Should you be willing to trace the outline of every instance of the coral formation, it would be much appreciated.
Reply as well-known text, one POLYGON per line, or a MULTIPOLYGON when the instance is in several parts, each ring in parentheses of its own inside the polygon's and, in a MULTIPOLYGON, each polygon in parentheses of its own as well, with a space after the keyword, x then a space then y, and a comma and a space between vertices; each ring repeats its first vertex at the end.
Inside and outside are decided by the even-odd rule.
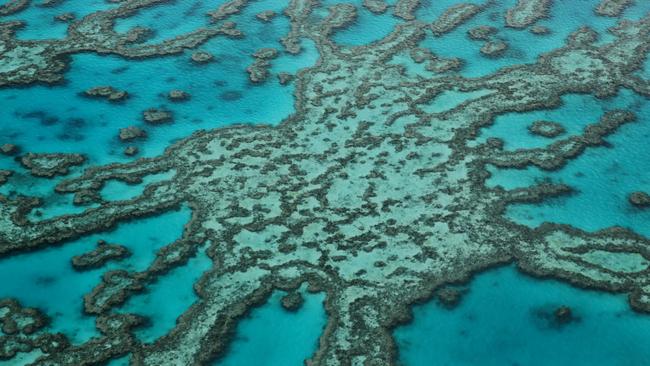
POLYGON ((102 267, 108 260, 117 260, 125 258, 131 255, 130 251, 126 247, 115 244, 110 244, 100 240, 96 248, 89 252, 73 257, 71 261, 73 267, 77 270, 87 270, 102 267))
POLYGON ((59 175, 67 175, 70 167, 83 164, 86 160, 85 156, 81 154, 75 154, 53 153, 48 154, 36 153, 28 153, 18 158, 23 167, 29 170, 33 176, 50 178, 59 175))
MULTIPOLYGON (((544 147, 506 151, 498 138, 471 145, 480 130, 502 114, 558 107, 564 94, 589 92, 600 98, 614 95, 620 87, 634 85, 637 90, 645 90, 637 75, 650 49, 650 18, 621 22, 611 30, 612 41, 600 44, 589 28, 578 29, 562 47, 539 57, 535 63, 507 67, 487 76, 468 78, 447 71, 460 68, 461 60, 442 58, 418 47, 431 28, 437 36, 447 33, 485 8, 469 4, 455 6, 430 25, 414 19, 419 0, 399 0, 393 14, 405 20, 383 39, 366 46, 343 47, 330 40, 334 31, 351 25, 357 13, 353 5, 332 5, 323 19, 311 15, 317 1, 293 0, 284 12, 291 21, 291 32, 281 41, 287 53, 300 53, 300 38, 311 38, 321 55, 316 65, 295 74, 295 113, 277 126, 243 124, 198 132, 172 145, 160 156, 87 168, 81 175, 57 183, 56 192, 73 194, 76 205, 91 205, 79 213, 34 220, 27 215, 40 203, 38 198, 0 196, 0 257, 37 250, 110 229, 123 222, 188 206, 192 211, 191 220, 185 225, 182 237, 157 251, 154 260, 146 270, 112 270, 104 273, 99 284, 83 298, 84 313, 95 316, 101 335, 81 344, 69 345, 64 336, 43 331, 35 338, 30 327, 16 330, 5 313, 0 320, 14 334, 2 337, 0 356, 9 360, 16 352, 40 348, 43 352, 36 365, 99 364, 129 354, 134 365, 202 365, 223 355, 239 319, 278 289, 290 292, 282 304, 292 310, 299 302, 294 291, 307 281, 310 291, 324 291, 329 322, 310 361, 311 365, 394 365, 396 351, 390 330, 410 319, 410 306, 437 293, 452 305, 458 297, 445 286, 468 280, 474 273, 505 263, 516 263, 521 271, 537 276, 561 279, 583 287, 628 294, 632 308, 650 312, 650 278, 647 269, 620 271, 610 262, 589 260, 590 251, 646 256, 650 240, 621 227, 591 233, 566 225, 546 223, 534 229, 511 221, 504 215, 508 204, 536 202, 573 191, 568 185, 545 183, 514 189, 485 186, 489 167, 558 169, 587 149, 605 144, 605 137, 636 118, 632 112, 615 109, 586 127, 582 134, 568 136, 544 147), (121 305, 171 270, 185 264, 204 246, 214 265, 194 284, 198 299, 178 320, 172 331, 150 343, 140 342, 132 332, 147 321, 141 315, 117 313, 121 305), (111 201, 102 196, 102 187, 110 180, 141 184, 146 176, 173 171, 169 178, 147 184, 142 193, 129 200, 111 201), (421 107, 436 96, 451 89, 489 92, 441 112, 427 113, 421 107), (401 53, 437 72, 424 77, 410 77, 402 64, 390 62, 401 53)), ((71 23, 66 40, 20 41, 6 27, 0 38, 0 51, 9 56, 0 60, 0 86, 61 81, 69 54, 80 52, 110 53, 130 58, 163 56, 196 47, 214 35, 239 36, 234 24, 219 24, 246 5, 246 0, 232 0, 209 14, 215 24, 158 44, 138 44, 138 34, 119 35, 112 28, 113 20, 157 3, 152 0, 124 0, 114 9, 94 13, 71 23)), ((509 27, 526 28, 547 14, 551 1, 520 1, 506 15, 509 27)), ((28 168, 60 173, 80 157, 57 154, 27 158, 28 168)), ((252 81, 264 81, 268 61, 279 51, 266 48, 255 53, 257 68, 248 70, 252 81)), ((79 259, 84 263, 101 263, 121 249, 101 246, 79 259)), ((170 111, 153 109, 143 112, 148 123, 171 121, 170 111)), ((120 130, 120 140, 128 141, 145 135, 136 126, 120 130)), ((3 300, 11 316, 27 312, 12 300, 3 300)))
POLYGON ((118 102, 127 99, 129 95, 126 91, 121 91, 114 88, 110 86, 97 86, 99 87, 94 87, 84 91, 84 95, 89 97, 100 98, 104 98, 111 102, 118 102))

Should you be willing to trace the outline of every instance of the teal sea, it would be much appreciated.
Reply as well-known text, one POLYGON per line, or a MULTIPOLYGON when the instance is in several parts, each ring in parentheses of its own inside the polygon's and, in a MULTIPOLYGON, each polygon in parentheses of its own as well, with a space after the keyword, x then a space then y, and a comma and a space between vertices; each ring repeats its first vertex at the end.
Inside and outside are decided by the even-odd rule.
MULTIPOLYGON (((282 48, 278 41, 290 31, 289 18, 282 13, 288 0, 255 0, 233 18, 246 35, 244 39, 214 38, 198 47, 215 55, 215 62, 197 66, 190 59, 193 50, 169 56, 137 60, 94 53, 74 54, 62 84, 0 87, 0 144, 11 142, 26 152, 84 153, 88 159, 84 166, 72 168, 71 176, 80 175, 87 166, 130 161, 118 136, 118 129, 135 125, 146 129, 149 137, 128 144, 139 148, 138 158, 161 155, 167 146, 197 131, 242 123, 278 125, 295 112, 295 82, 283 86, 274 75, 281 72, 294 73, 318 63, 319 51, 312 40, 302 39, 299 55, 283 51, 270 63, 273 76, 260 85, 250 83, 246 69, 252 59, 250 55, 262 47, 282 48), (81 92, 97 85, 111 85, 132 95, 126 103, 114 103, 84 97, 81 92), (142 120, 142 110, 159 107, 174 112, 174 123, 149 128, 142 120), (169 101, 166 94, 175 88, 188 92, 192 97, 182 104, 169 101), (260 22, 255 16, 268 9, 279 14, 269 22, 260 22)), ((412 321, 394 328, 400 366, 549 366, 650 366, 650 315, 632 311, 624 294, 584 290, 560 281, 534 278, 519 272, 513 263, 478 274, 461 286, 465 291, 458 306, 450 309, 433 300, 414 306, 412 321), (556 324, 553 313, 559 306, 570 306, 576 319, 568 324, 556 324)), ((604 113, 618 108, 635 112, 637 119, 606 138, 607 146, 594 147, 556 171, 489 168, 488 186, 512 189, 544 181, 570 184, 574 192, 538 203, 509 205, 506 216, 514 222, 534 228, 545 222, 568 224, 592 233, 613 226, 626 227, 650 239, 650 210, 637 209, 626 200, 630 191, 650 191, 650 99, 622 87, 614 97, 602 100, 586 94, 565 94, 559 105, 551 109, 500 115, 471 142, 477 145, 494 136, 503 140, 505 150, 543 147, 566 136, 581 133, 587 124, 597 122, 604 113), (551 139, 529 133, 528 126, 536 120, 559 121, 565 128, 565 134, 551 139)), ((72 344, 80 344, 100 335, 94 317, 83 312, 83 297, 93 289, 107 270, 144 271, 153 261, 157 250, 179 239, 193 212, 183 205, 174 211, 121 223, 112 231, 94 234, 57 246, 0 258, 0 298, 16 298, 22 305, 39 308, 50 318, 49 330, 66 334, 72 344), (125 245, 132 256, 89 271, 74 271, 69 259, 94 249, 98 240, 125 245)), ((461 2, 490 5, 490 11, 483 12, 441 37, 426 37, 419 45, 443 57, 459 57, 465 61, 458 74, 471 78, 486 76, 509 66, 534 62, 540 55, 561 47, 569 34, 585 24, 598 32, 600 44, 613 39, 608 31, 619 19, 594 15, 599 0, 556 0, 549 15, 537 23, 552 30, 547 36, 533 36, 529 31, 504 27, 503 15, 517 0, 423 0, 414 15, 421 21, 432 22, 447 8, 461 2), (481 24, 499 28, 498 37, 510 45, 501 58, 486 58, 480 54, 481 42, 468 40, 467 31, 481 24)), ((329 320, 323 292, 308 292, 305 285, 298 290, 306 301, 295 313, 281 307, 283 291, 277 290, 242 318, 226 351, 213 365, 236 366, 270 366, 301 365, 314 354, 329 320)), ((174 328, 177 318, 198 300, 194 284, 214 265, 204 247, 185 266, 172 270, 122 305, 118 312, 147 315, 148 323, 134 332, 137 339, 151 344, 174 328)), ((115 22, 115 31, 123 33, 138 25, 155 29, 150 43, 172 38, 209 24, 205 14, 226 0, 177 0, 149 8, 115 22)), ((73 195, 55 193, 53 188, 66 177, 47 179, 33 177, 12 158, 0 155, 0 168, 16 171, 0 189, 1 196, 40 196, 44 204, 29 217, 42 219, 77 213, 87 208, 73 205, 73 195)), ((98 0, 67 0, 55 7, 41 7, 34 0, 23 12, 0 18, 0 22, 18 19, 27 23, 16 35, 23 40, 62 38, 66 33, 66 23, 50 20, 56 15, 72 11, 78 17, 119 6, 114 2, 98 0)), ((404 21, 388 11, 377 15, 362 6, 363 0, 321 0, 321 8, 310 16, 323 19, 326 7, 343 2, 355 4, 359 12, 355 23, 332 34, 332 41, 352 48, 379 41, 404 21)), ((101 192, 112 201, 128 200, 138 195, 147 184, 168 178, 169 172, 148 177, 140 185, 109 181, 101 192)), ((421 107, 431 113, 448 110, 467 100, 479 98, 483 92, 459 93, 451 91, 421 107)), ((650 1, 636 0, 620 17, 637 20, 650 13, 650 1)), ((410 76, 430 73, 406 57, 397 57, 389 62, 402 65, 410 76)), ((26 353, 11 361, 0 361, 0 365, 26 365, 39 355, 26 353)), ((650 61, 646 61, 638 76, 650 80, 650 61)), ((111 360, 110 366, 129 365, 128 357, 111 360)))

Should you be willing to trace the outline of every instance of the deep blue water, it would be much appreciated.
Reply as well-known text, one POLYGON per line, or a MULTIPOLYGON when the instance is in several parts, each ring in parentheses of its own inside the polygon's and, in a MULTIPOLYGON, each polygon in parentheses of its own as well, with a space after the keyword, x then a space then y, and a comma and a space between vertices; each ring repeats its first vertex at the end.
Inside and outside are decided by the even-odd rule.
MULTIPOLYGON (((137 61, 109 55, 74 54, 63 85, 0 89, 0 142, 10 140, 30 152, 80 152, 89 156, 89 165, 131 160, 122 153, 124 145, 117 138, 119 128, 134 125, 146 128, 149 138, 130 144, 140 147, 140 156, 157 156, 172 142, 198 131, 237 123, 278 124, 294 112, 294 85, 281 86, 274 76, 262 85, 251 85, 244 69, 252 62, 251 53, 262 47, 276 47, 281 55, 272 62, 272 74, 283 71, 292 73, 315 64, 320 55, 312 41, 302 40, 302 53, 290 56, 277 40, 289 31, 289 21, 282 13, 284 1, 254 1, 234 18, 247 37, 241 41, 218 37, 198 47, 215 55, 215 62, 198 67, 190 61, 191 50, 179 55, 137 61), (96 85, 109 85, 129 91, 130 99, 121 105, 85 98, 79 93, 96 85), (152 107, 170 109, 176 118, 174 124, 152 127, 142 123, 141 112, 152 107), (164 96, 172 89, 181 89, 192 95, 188 102, 172 103, 164 96), (256 13, 272 8, 279 14, 270 24, 255 20, 256 13)), ((407 365, 622 365, 650 365, 650 317, 631 312, 624 296, 584 291, 556 281, 539 281, 520 274, 511 266, 480 274, 467 286, 471 289, 457 309, 447 310, 432 302, 414 308, 414 323, 394 330, 400 349, 400 361, 407 365), (570 305, 580 320, 562 327, 554 326, 547 316, 559 305, 570 305)), ((623 89, 614 99, 598 100, 588 95, 566 95, 557 109, 497 116, 494 125, 481 131, 476 143, 491 137, 503 138, 506 149, 540 147, 581 131, 586 124, 596 122, 608 109, 623 108, 636 112, 639 121, 621 128, 606 140, 614 147, 595 147, 554 173, 532 168, 525 170, 500 170, 492 167, 488 185, 517 188, 544 179, 571 184, 578 191, 571 196, 547 200, 539 205, 512 205, 506 213, 512 220, 533 227, 547 221, 571 224, 590 232, 618 224, 650 237, 650 211, 635 210, 627 201, 627 195, 634 190, 650 190, 650 160, 646 151, 650 134, 650 100, 623 89), (568 131, 554 140, 531 135, 527 128, 534 120, 553 120, 561 123, 568 131)), ((93 317, 82 314, 82 297, 98 284, 102 273, 108 269, 144 270, 153 260, 156 250, 178 239, 192 212, 185 206, 180 211, 118 225, 114 231, 91 236, 45 250, 0 259, 0 297, 15 297, 27 306, 37 306, 52 318, 51 330, 65 333, 76 344, 97 335, 93 317), (100 270, 75 272, 69 264, 71 257, 93 249, 99 239, 124 245, 134 253, 130 258, 110 262, 100 270)), ((532 36, 529 31, 503 28, 503 12, 517 0, 497 0, 490 9, 442 37, 427 36, 420 45, 443 57, 462 57, 466 63, 459 73, 469 77, 482 77, 508 65, 534 62, 539 55, 562 46, 567 36, 584 24, 595 28, 604 42, 613 39, 607 31, 617 20, 593 15, 591 10, 599 0, 556 1, 550 17, 537 22, 552 29, 550 35, 532 36), (481 41, 467 41, 467 30, 480 25, 498 26, 497 37, 510 45, 503 57, 493 59, 480 56, 481 41)), ((279 305, 282 292, 276 291, 264 305, 255 309, 239 325, 228 354, 217 365, 298 365, 313 354, 327 318, 323 305, 324 295, 303 292, 306 302, 300 310, 290 314, 279 305)), ((173 328, 177 317, 197 299, 192 284, 213 265, 202 249, 186 266, 169 272, 144 292, 130 299, 120 311, 136 312, 150 317, 150 325, 135 332, 140 339, 150 343, 173 328)), ((207 25, 206 13, 226 1, 179 0, 168 5, 143 10, 137 16, 116 20, 115 31, 126 32, 136 25, 152 28, 151 44, 207 25)), ((52 18, 66 11, 80 16, 117 6, 101 0, 69 1, 55 8, 41 8, 34 2, 22 13, 2 19, 26 19, 27 25, 17 33, 20 39, 64 38, 67 25, 52 18)), ((52 189, 61 179, 46 180, 30 177, 10 158, 0 157, 0 167, 18 171, 0 190, 2 195, 37 195, 45 198, 42 219, 85 209, 72 205, 72 196, 55 194, 52 189)), ((343 45, 358 46, 379 40, 404 21, 393 16, 392 9, 381 15, 374 15, 354 1, 359 13, 354 25, 334 33, 333 40, 343 45)), ((147 183, 170 176, 171 172, 147 178, 142 185, 129 186, 113 180, 101 192, 111 200, 135 197, 147 183)), ((429 23, 458 0, 424 0, 415 15, 429 23)), ((449 91, 421 108, 435 113, 477 96, 449 91)), ((639 0, 623 16, 634 20, 650 11, 650 2, 639 0)), ((411 74, 432 75, 403 57, 392 62, 403 63, 411 74)), ((638 74, 650 79, 650 60, 638 74)), ((111 361, 112 366, 127 365, 127 358, 111 361)), ((323 7, 346 1, 322 0, 323 7)), ((327 16, 322 8, 314 13, 316 18, 327 16)), ((81 173, 82 167, 73 169, 73 175, 81 173)), ((467 0, 478 5, 484 0, 467 0)))

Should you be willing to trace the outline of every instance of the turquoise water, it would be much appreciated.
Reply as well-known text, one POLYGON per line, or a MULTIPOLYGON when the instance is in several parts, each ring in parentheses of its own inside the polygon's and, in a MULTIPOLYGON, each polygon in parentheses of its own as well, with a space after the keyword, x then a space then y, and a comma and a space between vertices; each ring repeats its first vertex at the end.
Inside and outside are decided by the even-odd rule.
POLYGON ((289 312, 281 306, 280 300, 287 293, 280 291, 274 292, 266 304, 259 308, 253 309, 248 317, 241 321, 237 328, 237 333, 225 357, 216 361, 214 365, 222 366, 257 365, 300 365, 316 351, 319 337, 326 324, 326 316, 323 304, 324 294, 309 294, 302 288, 301 293, 305 300, 301 308, 294 312, 289 312))
POLYGON ((193 289, 193 285, 203 273, 212 267, 212 261, 202 249, 195 257, 189 260, 186 266, 174 269, 159 279, 152 285, 148 286, 145 292, 131 298, 121 307, 120 311, 139 314, 147 317, 149 321, 146 327, 136 330, 137 337, 144 342, 151 343, 161 336, 166 334, 175 326, 177 318, 198 299, 193 289))
POLYGON ((555 120, 563 124, 567 130, 576 132, 582 129, 586 123, 596 122, 606 111, 620 108, 633 111, 637 116, 637 121, 623 126, 606 139, 610 146, 589 148, 581 157, 567 163, 565 167, 555 172, 543 172, 538 169, 530 168, 524 171, 493 169, 488 185, 500 185, 506 188, 522 187, 533 182, 548 179, 554 182, 568 184, 576 189, 576 194, 547 200, 539 205, 513 205, 508 208, 508 216, 518 222, 535 227, 546 221, 570 224, 585 230, 594 231, 616 225, 630 228, 646 236, 650 235, 650 212, 636 209, 628 202, 627 197, 631 192, 650 190, 650 160, 646 159, 647 142, 650 137, 650 100, 623 89, 618 96, 608 100, 597 100, 590 96, 569 95, 563 98, 564 104, 555 110, 520 114, 509 114, 497 118, 495 126, 485 130, 485 136, 504 138, 506 148, 517 148, 543 146, 551 140, 531 135, 526 128, 530 122, 539 119, 555 120))
MULTIPOLYGON (((134 160, 122 154, 125 146, 137 146, 140 151, 137 157, 160 155, 169 144, 196 131, 244 123, 276 125, 295 112, 294 83, 282 86, 275 75, 281 72, 295 73, 318 62, 320 55, 313 40, 301 39, 302 52, 296 56, 286 53, 278 40, 290 31, 289 19, 282 14, 286 1, 253 1, 233 18, 246 36, 242 39, 213 38, 197 48, 215 55, 215 61, 198 67, 190 59, 193 49, 177 55, 133 61, 116 55, 74 54, 63 84, 0 89, 0 144, 10 140, 25 151, 83 153, 90 159, 84 166, 71 169, 71 176, 80 175, 86 166, 134 160), (271 61, 271 77, 261 85, 250 84, 245 68, 253 62, 251 54, 264 46, 278 49, 279 57, 271 61), (100 85, 111 85, 130 94, 126 101, 115 104, 82 96, 83 90, 100 85), (150 127, 142 121, 142 112, 151 107, 171 110, 174 123, 150 127), (134 125, 146 130, 149 138, 122 144, 117 137, 120 128, 134 125), (190 93, 188 102, 170 102, 165 95, 174 88, 190 93), (257 20, 254 16, 267 9, 279 14, 268 24, 257 20)), ((650 318, 632 312, 623 296, 579 290, 559 282, 537 280, 521 275, 511 266, 478 275, 468 286, 470 290, 458 308, 450 311, 432 302, 414 308, 414 323, 396 329, 400 361, 406 365, 520 365, 650 365, 650 318), (549 316, 559 305, 570 305, 580 320, 559 328, 549 316)), ((624 89, 615 97, 601 101, 589 95, 574 94, 562 96, 562 104, 554 109, 502 115, 472 143, 480 143, 491 137, 503 138, 505 150, 541 147, 582 131, 587 124, 595 122, 607 111, 619 108, 635 111, 639 119, 606 139, 611 146, 590 148, 585 154, 554 173, 535 168, 503 170, 487 167, 492 175, 487 184, 511 189, 546 180, 572 185, 576 193, 534 205, 512 205, 507 208, 508 218, 534 228, 546 221, 570 224, 590 232, 619 224, 650 237, 650 212, 633 208, 626 199, 630 191, 650 190, 650 161, 647 157, 647 142, 650 137, 650 100, 624 89), (539 119, 560 122, 567 131, 554 139, 530 134, 528 126, 539 119)), ((81 298, 95 287, 106 270, 143 271, 153 262, 157 250, 179 238, 192 213, 187 206, 178 211, 121 224, 114 231, 93 235, 55 247, 0 259, 0 298, 13 297, 26 306, 40 307, 52 320, 51 331, 65 333, 75 345, 98 335, 94 317, 83 315, 81 298), (120 261, 111 261, 101 269, 77 272, 70 265, 70 258, 93 249, 98 239, 127 246, 133 255, 120 261)), ((446 35, 435 37, 429 32, 420 45, 443 57, 461 57, 465 62, 460 75, 480 78, 510 65, 535 62, 538 56, 561 46, 569 34, 585 24, 595 28, 603 42, 613 39, 606 31, 617 19, 594 16, 592 10, 600 0, 555 1, 550 18, 536 22, 552 30, 549 35, 535 36, 528 30, 504 28, 504 14, 517 0, 495 0, 490 8, 446 35), (487 58, 478 52, 484 42, 468 40, 467 31, 482 24, 500 28, 494 38, 506 41, 510 48, 500 58, 487 58)), ((288 312, 279 305, 284 292, 278 291, 241 321, 226 355, 214 365, 299 365, 314 354, 328 317, 323 306, 325 294, 309 294, 302 288, 305 304, 296 312, 288 312)), ((174 269, 125 303, 119 312, 134 312, 149 317, 150 323, 134 332, 141 341, 153 342, 174 327, 176 320, 197 298, 192 284, 213 265, 202 248, 186 266, 174 269)), ((226 1, 177 0, 140 11, 136 16, 116 20, 115 31, 124 33, 139 25, 154 31, 146 43, 154 44, 210 24, 207 14, 226 1)), ((9 183, 0 187, 0 193, 15 199, 19 194, 44 198, 44 205, 27 217, 34 221, 85 210, 72 204, 72 195, 55 194, 52 189, 64 178, 44 179, 31 177, 11 158, 0 155, 0 169, 16 170, 9 183)), ((36 0, 24 11, 1 20, 23 19, 28 24, 16 34, 22 39, 65 38, 67 25, 52 18, 68 11, 80 16, 119 5, 100 0, 68 0, 53 8, 38 7, 36 0)), ((357 46, 379 41, 405 20, 394 17, 392 7, 379 16, 361 7, 362 1, 323 0, 313 16, 317 20, 327 16, 326 7, 340 2, 357 5, 357 19, 350 27, 334 31, 332 39, 342 46, 357 46)), ((147 184, 171 178, 173 171, 145 177, 142 184, 130 185, 112 180, 100 191, 107 200, 127 200, 139 195, 147 184)), ((428 113, 439 113, 486 94, 486 90, 468 93, 449 90, 417 107, 428 113)), ((459 0, 423 0, 415 15, 429 24, 459 0)), ((650 2, 639 0, 622 15, 633 20, 650 11, 650 2)), ((409 76, 431 74, 402 54, 392 62, 407 64, 409 76)), ((650 79, 650 60, 638 74, 650 79)), ((109 362, 111 366, 128 365, 127 357, 109 362)), ((482 5, 488 0, 462 1, 482 5)))
MULTIPOLYGON (((514 0, 496 0, 487 10, 480 13, 451 32, 440 37, 427 36, 420 46, 431 49, 434 53, 444 57, 459 57, 465 61, 461 74, 470 77, 484 76, 499 69, 513 64, 532 63, 542 54, 563 46, 566 38, 570 33, 586 25, 598 32, 602 41, 612 40, 606 29, 616 24, 615 18, 595 17, 590 9, 594 9, 600 0, 578 0, 554 2, 549 19, 540 19, 536 24, 547 27, 551 30, 550 34, 539 36, 531 34, 527 29, 523 30, 505 27, 504 15, 507 9, 512 7, 517 2, 514 0), (467 36, 467 31, 479 25, 488 25, 500 28, 494 38, 504 40, 510 46, 500 58, 489 58, 482 55, 479 51, 484 41, 471 41, 467 36)), ((459 3, 458 1, 447 0, 440 2, 430 1, 431 6, 421 6, 417 13, 420 19, 433 21, 448 7, 459 3)), ((631 19, 638 18, 650 10, 650 2, 638 1, 624 13, 623 17, 631 19)), ((478 5, 485 4, 485 1, 467 1, 478 5)))
POLYGON ((561 282, 535 279, 519 274, 513 266, 488 271, 479 275, 469 284, 469 291, 456 309, 449 310, 432 302, 415 307, 413 324, 397 328, 394 333, 400 350, 399 360, 405 365, 412 366, 518 365, 523 366, 577 366, 600 365, 617 366, 650 364, 650 349, 646 346, 650 335, 650 318, 631 311, 624 295, 613 295, 573 288, 561 282), (558 307, 563 305, 571 308, 576 321, 560 326, 555 322, 552 314, 558 307))
POLYGON ((197 28, 207 26, 209 18, 208 12, 214 10, 227 1, 221 0, 216 1, 192 0, 187 0, 183 1, 175 1, 163 6, 154 6, 139 11, 136 17, 121 18, 116 21, 114 29, 119 33, 125 33, 134 27, 144 27, 149 29, 153 32, 146 42, 154 43, 192 32, 197 28), (187 19, 192 19, 192 21, 187 21, 187 19))
POLYGON ((100 193, 102 197, 112 201, 127 200, 132 199, 142 194, 147 185, 172 179, 176 173, 173 169, 166 172, 155 174, 145 176, 140 184, 128 184, 119 180, 108 180, 104 185, 100 193))
POLYGON ((53 7, 49 7, 39 6, 40 1, 32 1, 30 5, 23 11, 17 14, 2 19, 5 20, 21 20, 26 22, 25 26, 17 32, 18 38, 23 40, 46 39, 60 39, 65 38, 69 23, 61 21, 55 19, 56 16, 66 13, 72 13, 76 19, 80 19, 87 15, 97 11, 105 10, 117 7, 117 4, 102 0, 74 0, 70 1, 63 1, 59 6, 53 7))
MULTIPOLYGON (((92 163, 106 163, 128 159, 123 154, 124 146, 133 145, 140 148, 140 156, 158 155, 173 141, 187 136, 199 129, 208 129, 236 123, 253 123, 276 124, 294 112, 293 83, 282 87, 275 76, 277 72, 295 72, 316 62, 318 53, 312 41, 302 41, 302 51, 298 56, 281 52, 272 65, 273 75, 262 85, 252 85, 245 70, 253 61, 252 54, 261 47, 274 47, 282 51, 282 46, 277 40, 288 32, 289 26, 286 16, 278 16, 270 23, 263 23, 254 18, 256 14, 267 9, 280 9, 277 2, 254 2, 236 18, 246 32, 246 37, 240 41, 217 36, 199 48, 215 55, 215 62, 196 67, 190 60, 191 51, 180 55, 143 60, 127 60, 120 57, 89 54, 74 55, 70 69, 66 74, 66 84, 58 86, 34 86, 29 88, 0 90, 0 103, 10 107, 0 109, 0 135, 11 139, 13 143, 27 147, 33 152, 82 152, 88 155, 92 163), (89 99, 79 95, 85 90, 98 85, 111 85, 132 95, 124 103, 116 104, 97 99, 89 99), (153 107, 167 109, 174 113, 174 123, 161 126, 146 126, 142 120, 142 111, 153 107), (117 138, 119 129, 133 125, 139 126, 148 131, 148 140, 122 143, 117 138), (172 89, 184 90, 192 96, 188 102, 172 103, 165 96, 172 89)), ((7 159, 0 159, 0 168, 6 167, 7 159)), ((195 28, 201 24, 183 22, 195 28)), ((209 9, 216 9, 216 4, 210 4, 209 9)), ((201 16, 192 18, 201 22, 201 16)))
POLYGON ((169 244, 181 236, 184 224, 190 220, 191 212, 186 207, 178 211, 174 211, 155 217, 120 224, 114 231, 89 236, 58 247, 52 247, 38 251, 0 259, 0 298, 9 297, 18 299, 22 305, 36 307, 45 310, 46 314, 52 318, 51 328, 67 335, 73 343, 81 343, 98 334, 95 328, 95 318, 83 314, 82 297, 100 283, 101 276, 106 270, 121 269, 132 271, 143 271, 153 262, 156 251, 165 245, 169 244), (111 261, 101 269, 78 272, 70 265, 71 257, 93 250, 100 239, 125 246, 133 253, 130 257, 119 261, 111 261))
POLYGON ((609 99, 597 99, 587 94, 569 94, 561 97, 561 103, 557 108, 531 111, 522 113, 510 113, 497 116, 493 125, 484 129, 478 140, 483 143, 487 138, 494 137, 502 139, 504 143, 504 149, 511 150, 542 147, 572 135, 582 134, 585 126, 589 124, 597 123, 606 112, 618 109, 630 110, 636 113, 640 122, 635 124, 635 128, 646 124, 648 116, 647 109, 648 102, 644 97, 637 95, 628 89, 622 89, 618 95, 609 99), (533 122, 541 120, 559 122, 567 132, 554 138, 549 138, 536 135, 529 132, 528 128, 533 122))
MULTIPOLYGON (((324 6, 317 13, 324 17, 328 14, 325 8, 337 4, 354 4, 357 8, 357 16, 353 24, 343 29, 336 30, 332 39, 338 44, 349 46, 358 46, 368 44, 380 40, 392 32, 395 26, 403 20, 392 15, 392 9, 390 8, 382 14, 374 14, 362 6, 363 1, 359 0, 350 1, 334 0, 325 0, 320 3, 324 6)), ((387 5, 395 2, 386 1, 387 5)))

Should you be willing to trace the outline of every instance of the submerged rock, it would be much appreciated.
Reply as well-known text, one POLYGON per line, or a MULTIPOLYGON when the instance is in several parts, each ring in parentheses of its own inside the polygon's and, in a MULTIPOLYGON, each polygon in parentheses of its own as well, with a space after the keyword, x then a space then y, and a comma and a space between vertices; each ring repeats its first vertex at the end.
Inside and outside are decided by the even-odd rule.
POLYGON ((125 91, 118 90, 111 86, 97 86, 84 91, 84 95, 88 97, 97 98, 103 98, 111 102, 119 102, 124 100, 129 97, 128 93, 125 91))
POLYGON ((466 291, 465 290, 451 287, 445 287, 436 291, 436 298, 440 304, 449 309, 454 308, 459 305, 463 295, 466 291))
POLYGON ((528 128, 531 133, 545 137, 552 138, 556 137, 566 132, 565 131, 564 127, 559 123, 551 121, 547 121, 539 120, 541 121, 536 121, 531 124, 528 128))
POLYGON ((124 149, 124 154, 127 156, 132 156, 136 155, 139 151, 139 150, 137 147, 133 146, 129 146, 124 149))
POLYGON ((499 40, 495 41, 491 41, 487 42, 481 47, 480 52, 484 55, 488 57, 494 58, 502 55, 506 50, 508 46, 504 41, 499 40))
POLYGON ((277 14, 273 11, 271 10, 267 10, 257 14, 256 17, 258 19, 265 22, 270 22, 276 15, 277 14))
POLYGON ((619 16, 627 7, 633 4, 633 0, 601 0, 601 1, 595 10, 595 13, 602 16, 615 17, 619 16))
POLYGON ((74 20, 75 20, 76 17, 74 13, 68 12, 61 14, 54 17, 55 20, 63 22, 70 22, 74 20))
POLYGON ((530 28, 530 32, 536 35, 544 35, 549 34, 552 32, 551 31, 548 27, 537 25, 535 25, 530 28))
POLYGON ((558 324, 563 325, 571 322, 575 320, 572 311, 570 307, 566 306, 561 306, 555 310, 554 313, 554 318, 555 320, 558 324))
POLYGON ((102 267, 108 260, 116 260, 125 258, 131 255, 131 252, 124 246, 116 244, 109 244, 102 240, 100 240, 97 247, 92 251, 73 257, 71 261, 72 265, 75 269, 80 271, 93 269, 102 267))
POLYGON ((463 3, 450 7, 433 22, 430 27, 434 35, 438 37, 450 32, 473 17, 481 11, 481 7, 474 4, 463 3))
POLYGON ((645 208, 650 207, 650 196, 647 192, 638 191, 630 194, 628 199, 631 204, 639 208, 645 208))
POLYGON ((547 17, 549 13, 552 4, 552 0, 518 0, 515 6, 509 9, 506 14, 506 26, 514 28, 525 28, 533 24, 540 19, 547 17))
POLYGON ((498 32, 497 28, 490 26, 482 25, 471 29, 467 32, 470 39, 477 40, 488 40, 494 35, 498 32))
POLYGON ((162 109, 151 108, 144 111, 143 116, 144 121, 150 124, 156 125, 159 124, 168 123, 173 121, 173 116, 172 112, 162 109))
POLYGON ((19 152, 19 150, 18 146, 10 143, 7 143, 0 146, 0 153, 4 154, 9 156, 14 155, 19 152))
POLYGON ((175 89, 176 90, 172 90, 168 93, 167 97, 170 101, 177 102, 185 101, 189 99, 190 99, 190 94, 184 91, 175 89))
POLYGON ((283 308, 289 311, 296 311, 300 309, 304 302, 304 299, 300 293, 296 291, 293 291, 284 296, 281 300, 281 305, 282 303, 283 308))
POLYGON ((199 64, 204 64, 210 62, 214 60, 214 56, 210 53, 205 51, 196 51, 198 52, 194 52, 191 56, 191 60, 196 63, 199 64))
POLYGON ((252 64, 246 69, 249 75, 250 81, 254 83, 261 83, 265 81, 269 76, 270 60, 275 59, 278 55, 278 51, 273 48, 262 48, 253 53, 253 56, 255 59, 254 63, 252 64))
POLYGON ((146 138, 147 136, 146 131, 138 127, 134 126, 130 126, 125 128, 121 128, 119 131, 119 139, 124 142, 125 141, 129 141, 140 138, 146 138))
POLYGON ((84 155, 80 154, 52 153, 29 153, 22 156, 19 160, 23 167, 30 170, 30 171, 33 176, 49 178, 59 175, 67 175, 70 167, 83 164, 86 159, 84 155))
POLYGON ((277 57, 278 53, 277 49, 273 48, 261 48, 254 53, 253 56, 254 57, 258 59, 263 59, 267 60, 274 59, 277 57))
POLYGON ((13 171, 7 170, 0 170, 0 185, 1 185, 7 182, 9 177, 13 174, 13 171))
POLYGON ((281 72, 277 74, 279 82, 282 85, 286 85, 290 83, 294 78, 294 76, 293 75, 286 72, 281 72))
POLYGON ((372 12, 376 14, 381 14, 385 12, 387 10, 388 6, 384 0, 364 0, 363 5, 365 8, 372 12))

